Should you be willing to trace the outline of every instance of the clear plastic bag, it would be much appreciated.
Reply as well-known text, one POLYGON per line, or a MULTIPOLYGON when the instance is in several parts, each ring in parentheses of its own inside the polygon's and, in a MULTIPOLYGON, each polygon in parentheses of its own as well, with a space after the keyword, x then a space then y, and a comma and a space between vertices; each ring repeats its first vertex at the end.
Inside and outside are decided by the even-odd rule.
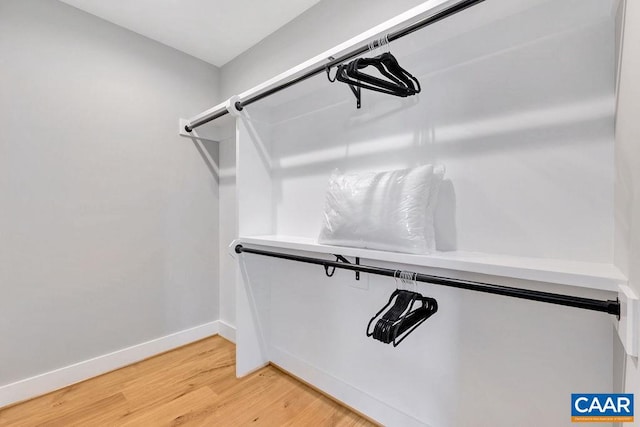
POLYGON ((321 244, 356 247, 419 254, 429 253, 435 250, 435 237, 433 220, 440 182, 443 178, 445 170, 443 166, 426 165, 414 168, 375 173, 375 172, 344 174, 335 171, 330 178, 327 194, 322 228, 318 240, 321 244))

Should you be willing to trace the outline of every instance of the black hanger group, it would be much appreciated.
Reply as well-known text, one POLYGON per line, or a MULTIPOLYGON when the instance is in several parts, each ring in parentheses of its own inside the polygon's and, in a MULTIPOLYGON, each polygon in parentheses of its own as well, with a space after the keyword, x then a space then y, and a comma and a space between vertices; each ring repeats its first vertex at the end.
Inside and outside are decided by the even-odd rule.
POLYGON ((394 348, 421 324, 437 312, 438 308, 437 301, 433 298, 423 296, 419 293, 407 290, 396 289, 391 295, 387 304, 372 317, 367 326, 367 336, 387 344, 393 343, 394 348), (375 321, 375 325, 372 331, 371 327, 375 321))
POLYGON ((420 93, 421 89, 419 81, 412 75, 400 66, 396 58, 389 51, 372 58, 358 58, 348 63, 338 65, 335 77, 332 79, 330 76, 330 67, 326 67, 327 77, 331 82, 338 81, 348 84, 350 88, 356 97, 357 103, 357 108, 361 108, 361 88, 375 91, 401 97, 406 97, 420 93), (374 67, 385 79, 364 72, 369 67, 374 67))

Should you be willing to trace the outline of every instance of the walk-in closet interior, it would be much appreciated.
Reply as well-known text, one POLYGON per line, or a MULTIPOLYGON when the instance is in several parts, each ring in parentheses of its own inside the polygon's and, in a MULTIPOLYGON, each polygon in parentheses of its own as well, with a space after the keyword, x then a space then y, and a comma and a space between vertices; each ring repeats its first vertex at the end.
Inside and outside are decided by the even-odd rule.
MULTIPOLYGON (((235 344, 235 377, 246 378, 270 365, 371 422, 391 426, 569 426, 581 421, 598 421, 595 425, 634 425, 633 396, 640 397, 640 262, 640 3, 635 0, 339 0, 211 2, 101 2, 97 0, 0 0, 0 339, 0 425, 20 425, 9 411, 19 403, 217 334, 235 344), (598 394, 627 401, 599 414, 579 403, 598 394), (247 21, 227 22, 228 30, 208 28, 208 13, 224 22, 234 8, 247 15, 247 21)), ((199 418, 187 409, 173 421, 196 425, 237 425, 219 418, 199 418)), ((208 417, 224 405, 211 402, 208 417)), ((313 425, 339 425, 328 418, 313 425)), ((269 426, 282 424, 255 416, 269 426)))

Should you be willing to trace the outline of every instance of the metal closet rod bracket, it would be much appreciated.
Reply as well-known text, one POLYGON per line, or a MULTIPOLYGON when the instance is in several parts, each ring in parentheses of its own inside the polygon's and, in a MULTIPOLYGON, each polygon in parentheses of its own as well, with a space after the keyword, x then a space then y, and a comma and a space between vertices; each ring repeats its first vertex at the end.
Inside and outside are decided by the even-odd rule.
MULTIPOLYGON (((330 266, 325 264, 323 266, 327 277, 331 277, 334 275, 336 267, 334 266, 330 266)), ((338 254, 333 254, 336 258, 336 262, 341 262, 347 264, 353 264, 343 256, 338 254)), ((355 273, 355 280, 360 280, 360 271, 356 270, 355 273)), ((355 256, 355 263, 352 265, 360 265, 360 258, 355 256)))
MULTIPOLYGON (((230 112, 226 109, 214 115, 201 121, 188 124, 184 125, 184 130, 188 133, 192 132, 194 128, 214 120, 227 114, 230 112)), ((242 111, 244 107, 243 103, 240 101, 236 101, 234 106, 237 111, 242 111)))

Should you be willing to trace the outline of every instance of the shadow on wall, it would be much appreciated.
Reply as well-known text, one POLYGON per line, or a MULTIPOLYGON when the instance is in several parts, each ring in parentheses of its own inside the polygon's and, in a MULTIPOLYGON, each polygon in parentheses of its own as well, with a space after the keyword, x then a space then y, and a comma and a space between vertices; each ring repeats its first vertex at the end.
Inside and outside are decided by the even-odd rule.
POLYGON ((240 117, 247 131, 250 138, 257 147, 258 154, 262 163, 266 170, 271 171, 273 168, 273 164, 272 159, 268 145, 265 143, 260 135, 260 125, 267 126, 267 122, 256 120, 255 121, 250 112, 245 109, 245 112, 240 117))
MULTIPOLYGON (((322 74, 263 101, 271 106, 275 133, 284 128, 290 134, 299 132, 301 141, 310 129, 309 121, 331 123, 320 129, 312 128, 322 145, 309 151, 309 145, 297 142, 275 148, 282 154, 280 168, 295 167, 296 156, 306 154, 315 161, 339 160, 339 151, 348 135, 363 127, 370 127, 372 137, 354 143, 369 143, 394 137, 397 143, 385 146, 387 150, 405 149, 404 135, 398 132, 398 123, 404 124, 403 129, 419 132, 421 143, 446 144, 449 152, 466 153, 497 149, 510 149, 512 145, 529 143, 566 144, 566 133, 599 120, 610 120, 613 114, 612 79, 591 79, 581 70, 588 69, 599 75, 606 75, 614 63, 595 63, 580 52, 611 43, 611 22, 604 20, 593 22, 558 22, 563 16, 549 18, 546 5, 473 30, 435 45, 429 43, 430 29, 393 43, 393 50, 405 67, 417 75, 423 86, 422 94, 404 99, 395 98, 369 91, 363 91, 363 108, 358 110, 347 86, 339 83, 330 84, 322 74), (492 138, 511 138, 508 145, 492 138), (541 24, 539 17, 552 21, 541 24)), ((363 146, 358 153, 368 155, 363 146)), ((581 138, 582 144, 592 138, 581 138)))
MULTIPOLYGON (((340 141, 343 137, 336 131, 324 131, 336 137, 323 138, 324 145, 309 148, 303 153, 293 153, 291 142, 286 147, 278 137, 274 138, 274 148, 277 153, 273 159, 273 170, 281 177, 312 175, 331 167, 342 169, 354 161, 374 161, 386 162, 384 154, 401 154, 407 158, 419 159, 425 156, 436 158, 440 156, 470 157, 488 153, 509 150, 517 151, 527 146, 537 148, 564 145, 581 145, 599 142, 601 138, 610 136, 609 128, 613 111, 613 97, 604 97, 585 101, 578 104, 525 112, 478 121, 426 128, 422 127, 411 133, 399 133, 386 137, 375 132, 369 132, 370 138, 356 142, 340 141), (336 144, 331 141, 341 142, 336 144)), ((337 117, 332 117, 328 123, 338 123, 337 117)), ((369 121, 373 123, 381 119, 374 118, 369 121)))
POLYGON ((195 138, 189 138, 192 142, 200 155, 215 181, 218 186, 220 183, 219 155, 218 151, 217 142, 202 140, 195 138))
POLYGON ((614 111, 611 81, 593 80, 580 75, 580 69, 595 66, 586 62, 578 53, 591 43, 607 43, 595 40, 610 28, 605 22, 522 41, 505 49, 503 39, 486 44, 472 44, 483 47, 476 53, 452 56, 451 52, 465 51, 462 47, 470 45, 469 38, 495 39, 495 28, 482 28, 437 46, 433 46, 402 60, 413 71, 417 70, 424 89, 420 95, 403 99, 368 91, 364 92, 363 109, 356 109, 348 86, 318 82, 325 78, 321 75, 288 90, 305 96, 293 97, 287 93, 285 103, 278 103, 279 94, 275 95, 272 108, 274 142, 274 168, 282 177, 313 174, 329 166, 341 168, 355 160, 372 161, 402 151, 406 158, 437 158, 441 156, 473 156, 493 151, 518 150, 530 147, 589 144, 608 134, 614 111), (423 60, 425 56, 439 59, 434 63, 423 60), (318 142, 312 146, 304 141, 310 139, 318 142))
POLYGON ((451 180, 445 179, 440 186, 434 219, 435 236, 436 244, 436 250, 441 251, 453 251, 457 250, 456 210, 456 200, 455 189, 451 180))

